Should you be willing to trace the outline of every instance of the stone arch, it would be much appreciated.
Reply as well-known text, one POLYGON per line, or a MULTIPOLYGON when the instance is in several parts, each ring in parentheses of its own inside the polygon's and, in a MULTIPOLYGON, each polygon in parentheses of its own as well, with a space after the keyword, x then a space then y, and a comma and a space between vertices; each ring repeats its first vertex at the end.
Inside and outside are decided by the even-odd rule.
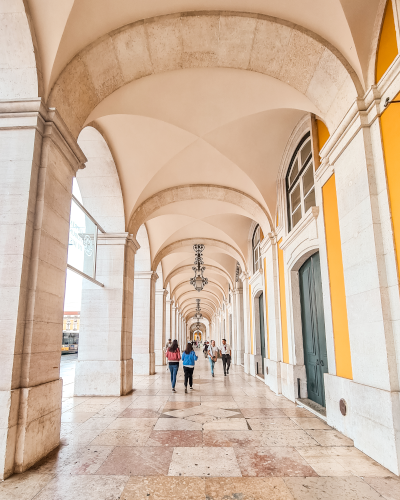
POLYGON ((83 129, 78 138, 78 143, 87 158, 86 168, 78 171, 76 176, 82 197, 84 206, 102 227, 106 232, 117 233, 121 233, 125 232, 125 219, 122 192, 118 172, 112 154, 108 145, 101 133, 95 128, 88 126, 83 129))
MULTIPOLYGON (((222 306, 222 302, 216 293, 210 290, 204 290, 201 292, 210 295, 212 295, 216 300, 219 306, 222 306)), ((181 308, 185 302, 189 300, 193 300, 193 297, 191 297, 182 301, 182 297, 190 293, 192 293, 192 291, 187 291, 183 293, 182 293, 179 298, 180 302, 179 305, 181 308)), ((212 300, 208 297, 206 297, 206 300, 212 300)))
MULTIPOLYGON (((170 282, 171 279, 182 272, 188 271, 193 272, 192 270, 193 264, 182 266, 180 267, 175 269, 169 273, 165 280, 164 284, 164 288, 166 288, 170 282)), ((231 277, 228 272, 223 269, 213 265, 207 264, 205 269, 208 269, 221 275, 225 278, 227 279, 233 289, 233 282, 231 277)))
POLYGON ((139 230, 136 237, 138 244, 139 242, 140 247, 136 254, 135 259, 135 273, 142 272, 146 272, 155 271, 158 267, 158 263, 153 270, 151 264, 150 244, 148 234, 145 225, 142 225, 139 230))
POLYGON ((28 8, 27 2, 23 0, 9 0, 3 3, 0 15, 0 45, 2 49, 0 53, 0 65, 1 69, 0 86, 0 100, 42 97, 44 93, 40 59, 33 25, 28 8))
POLYGON ((270 213, 258 202, 253 198, 241 191, 231 188, 214 185, 183 185, 166 189, 155 194, 143 202, 131 215, 128 225, 129 232, 135 235, 138 228, 142 224, 147 221, 152 214, 157 210, 163 207, 174 203, 191 200, 216 200, 237 206, 247 212, 248 216, 258 222, 266 235, 274 226, 270 213))
POLYGON ((106 34, 78 53, 64 69, 52 89, 48 102, 49 106, 57 108, 73 134, 77 137, 91 111, 106 97, 122 86, 135 80, 154 74, 188 68, 212 67, 240 69, 257 72, 273 77, 295 88, 308 97, 334 127, 338 125, 354 99, 363 94, 363 88, 355 72, 343 55, 322 37, 298 25, 266 15, 220 11, 176 13, 138 21, 106 34), (280 44, 272 43, 273 39, 280 39, 280 44), (99 61, 103 62, 101 71, 98 66, 99 61), (75 84, 79 78, 81 85, 75 84))
MULTIPOLYGON (((227 253, 233 256, 237 260, 239 261, 243 269, 247 269, 244 257, 238 250, 228 243, 219 240, 208 238, 190 238, 186 239, 179 240, 168 245, 160 250, 159 251, 154 258, 152 266, 153 271, 157 269, 158 265, 164 257, 183 247, 190 246, 196 244, 202 244, 219 248, 223 250, 227 253)), ((141 243, 137 237, 139 244, 141 243)))

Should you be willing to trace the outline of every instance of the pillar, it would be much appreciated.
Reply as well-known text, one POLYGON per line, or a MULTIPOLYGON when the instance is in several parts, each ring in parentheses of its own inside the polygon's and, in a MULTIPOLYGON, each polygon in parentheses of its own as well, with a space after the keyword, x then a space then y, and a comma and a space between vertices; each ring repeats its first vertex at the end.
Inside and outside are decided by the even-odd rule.
POLYGON ((155 323, 155 287, 158 276, 156 272, 148 271, 135 272, 135 288, 133 314, 132 356, 133 362, 133 374, 150 375, 155 374, 155 360, 154 345, 155 323))
POLYGON ((174 300, 171 300, 170 302, 171 310, 170 314, 171 328, 171 336, 172 342, 175 338, 176 340, 176 306, 174 300))
POLYGON ((1 258, 0 302, 2 327, 0 331, 1 344, 0 367, 0 478, 6 478, 14 472, 23 472, 59 445, 62 391, 62 381, 60 377, 60 348, 62 340, 63 308, 65 286, 72 184, 73 177, 86 159, 56 111, 47 109, 39 98, 1 102, 0 143, 1 194, 0 200, 1 258))
POLYGON ((163 365, 163 346, 165 343, 163 345, 163 308, 164 290, 155 290, 155 365, 163 365))
POLYGON ((132 377, 133 373, 132 358, 132 328, 135 254, 139 246, 132 236, 127 233, 119 234, 112 234, 107 233, 98 235, 97 264, 96 279, 105 286, 101 287, 87 280, 83 280, 78 361, 76 365, 75 380, 75 396, 119 396, 129 393, 132 389, 132 377))
POLYGON ((166 299, 165 318, 166 331, 165 332, 165 338, 166 342, 169 338, 172 338, 171 333, 171 307, 172 309, 171 301, 170 299, 166 299))
POLYGON ((251 324, 249 301, 249 277, 247 273, 243 273, 240 277, 242 281, 243 285, 243 314, 244 322, 243 320, 244 330, 244 345, 241 347, 244 351, 243 357, 244 363, 244 369, 245 373, 250 373, 250 355, 251 349, 250 342, 251 344, 250 333, 251 324))

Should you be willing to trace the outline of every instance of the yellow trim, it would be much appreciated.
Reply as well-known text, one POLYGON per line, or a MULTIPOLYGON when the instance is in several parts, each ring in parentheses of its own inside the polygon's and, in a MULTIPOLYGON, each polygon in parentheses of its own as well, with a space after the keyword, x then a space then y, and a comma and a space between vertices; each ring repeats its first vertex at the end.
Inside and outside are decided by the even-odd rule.
POLYGON ((268 305, 268 301, 267 282, 267 273, 266 262, 266 258, 264 258, 264 276, 265 306, 266 325, 267 341, 267 356, 269 360, 270 358, 270 347, 269 328, 268 305))
MULTIPOLYGON (((397 261, 398 275, 400 277, 399 271, 400 255, 400 143, 399 139, 400 135, 400 113, 399 104, 391 104, 384 112, 381 117, 381 124, 383 148, 385 160, 385 164, 390 205, 395 249, 397 261)), ((400 93, 393 99, 400 100, 400 93)))
POLYGON ((336 363, 336 372, 337 376, 349 379, 353 379, 352 372, 351 353, 349 335, 346 299, 341 244, 335 180, 334 173, 322 188, 327 255, 330 285, 332 316, 336 363))
POLYGON ((319 152, 321 151, 323 147, 329 139, 330 135, 328 128, 326 126, 321 120, 317 119, 316 121, 318 134, 318 148, 319 152))
POLYGON ((251 286, 249 283, 249 296, 250 322, 250 328, 251 346, 251 353, 252 355, 254 350, 253 347, 253 312, 252 301, 251 286))
POLYGON ((378 83, 398 54, 398 48, 392 1, 388 0, 383 20, 379 43, 378 44, 376 64, 376 83, 378 83))
POLYGON ((264 236, 261 226, 260 227, 260 241, 263 241, 264 240, 264 236))
POLYGON ((280 243, 282 242, 282 237, 278 243, 278 256, 279 278, 280 299, 281 319, 282 346, 283 363, 289 363, 288 333, 287 326, 286 296, 285 293, 285 281, 284 268, 283 251, 280 247, 280 243))

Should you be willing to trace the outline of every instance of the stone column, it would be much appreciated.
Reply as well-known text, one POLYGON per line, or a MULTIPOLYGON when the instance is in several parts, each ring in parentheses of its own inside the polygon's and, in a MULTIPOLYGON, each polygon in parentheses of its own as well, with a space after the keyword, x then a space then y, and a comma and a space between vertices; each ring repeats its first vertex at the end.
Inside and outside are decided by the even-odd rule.
POLYGON ((151 375, 155 373, 154 333, 155 329, 155 285, 158 278, 157 272, 147 271, 135 272, 135 288, 133 314, 133 325, 132 348, 133 370, 133 374, 151 375))
POLYGON ((244 350, 243 361, 244 359, 244 369, 245 373, 249 373, 250 369, 250 354, 251 350, 250 342, 251 344, 250 331, 250 321, 249 298, 249 277, 247 273, 243 273, 240 277, 242 281, 243 285, 243 312, 244 340, 244 345, 242 345, 242 350, 244 350))
POLYGON ((83 280, 82 301, 80 323, 79 351, 75 379, 75 396, 119 396, 129 393, 132 389, 132 326, 133 304, 134 269, 135 254, 139 246, 132 236, 126 233, 120 234, 106 234, 99 234, 98 241, 96 279, 103 284, 103 288, 87 280, 83 280))
POLYGON ((6 478, 14 472, 23 472, 59 445, 62 390, 62 381, 59 374, 63 321, 63 307, 65 287, 72 185, 73 178, 86 159, 56 111, 46 109, 40 98, 0 103, 0 143, 1 195, 0 199, 1 257, 0 303, 1 307, 0 402, 0 478, 6 478))
POLYGON ((164 360, 163 352, 163 348, 165 344, 165 340, 163 343, 163 334, 164 298, 164 290, 155 290, 155 365, 163 365, 163 358, 164 360))
POLYGON ((244 344, 243 346, 244 336, 244 329, 243 306, 243 289, 234 289, 233 296, 235 311, 234 323, 236 330, 236 342, 235 359, 235 363, 239 365, 243 364, 244 344))
POLYGON ((171 337, 172 341, 177 338, 176 337, 176 306, 173 300, 170 301, 171 310, 170 314, 171 328, 171 337))
POLYGON ((171 309, 172 307, 171 302, 173 302, 173 301, 166 299, 165 318, 166 331, 165 332, 165 338, 166 342, 169 338, 172 338, 171 333, 171 309))

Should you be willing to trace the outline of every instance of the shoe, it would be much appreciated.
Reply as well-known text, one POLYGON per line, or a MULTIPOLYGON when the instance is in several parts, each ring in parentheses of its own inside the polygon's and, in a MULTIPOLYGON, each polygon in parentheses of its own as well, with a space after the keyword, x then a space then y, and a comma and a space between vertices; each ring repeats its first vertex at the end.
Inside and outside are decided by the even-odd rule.
POLYGON ((228 373, 224 373, 224 376, 228 375, 226 374, 228 373))
POLYGON ((212 377, 214 377, 214 373, 212 373, 212 377))
POLYGON ((229 375, 229 369, 227 372, 227 375, 229 375))
POLYGON ((176 392, 175 388, 172 388, 172 392, 176 392))
POLYGON ((185 393, 188 393, 187 387, 185 387, 185 393))
POLYGON ((190 390, 194 390, 194 388, 192 387, 190 387, 190 390))

